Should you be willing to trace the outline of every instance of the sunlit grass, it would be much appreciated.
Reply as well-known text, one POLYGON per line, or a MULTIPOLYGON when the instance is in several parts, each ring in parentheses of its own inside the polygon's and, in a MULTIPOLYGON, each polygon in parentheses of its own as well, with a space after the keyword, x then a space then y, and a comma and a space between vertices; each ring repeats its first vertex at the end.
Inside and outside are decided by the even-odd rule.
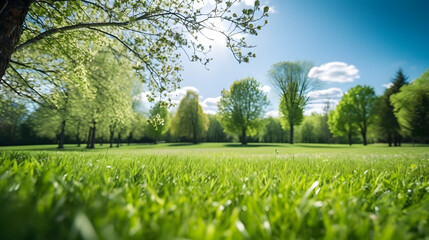
POLYGON ((429 234, 429 156, 427 147, 388 148, 379 146, 343 148, 346 146, 306 145, 292 147, 285 145, 250 147, 237 147, 220 144, 204 144, 197 146, 136 145, 117 149, 102 148, 95 151, 86 151, 82 148, 71 151, 56 151, 46 146, 35 151, 27 151, 38 147, 30 146, 21 149, 7 148, 0 152, 0 239, 80 239, 151 239, 155 238, 228 239, 303 239, 316 238, 339 239, 406 239, 427 238, 429 234))

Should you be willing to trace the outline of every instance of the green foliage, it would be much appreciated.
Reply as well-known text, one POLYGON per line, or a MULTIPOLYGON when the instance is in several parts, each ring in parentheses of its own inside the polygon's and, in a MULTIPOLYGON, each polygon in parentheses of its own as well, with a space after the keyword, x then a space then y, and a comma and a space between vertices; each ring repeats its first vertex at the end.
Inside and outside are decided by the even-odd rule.
POLYGON ((320 141, 319 137, 321 134, 319 133, 321 129, 319 125, 320 124, 320 120, 318 119, 322 116, 318 114, 313 114, 310 116, 305 116, 303 123, 299 126, 298 131, 300 139, 300 142, 305 143, 316 143, 320 141))
POLYGON ((398 120, 394 114, 394 108, 390 98, 394 94, 399 92, 401 87, 407 84, 406 79, 401 69, 399 69, 395 77, 392 81, 390 87, 386 89, 383 95, 378 97, 375 108, 376 116, 376 124, 379 130, 379 135, 383 138, 388 141, 390 147, 393 142, 396 147, 401 142, 400 127, 398 120))
POLYGON ((333 134, 339 136, 347 135, 349 139, 349 144, 352 145, 351 138, 355 128, 358 128, 363 140, 363 144, 367 146, 367 133, 368 127, 374 122, 374 106, 376 102, 376 97, 373 87, 357 85, 349 90, 346 94, 344 94, 339 104, 329 117, 328 123, 333 134))
POLYGON ((228 133, 241 135, 241 140, 242 144, 247 144, 247 135, 252 136, 256 135, 258 131, 264 127, 263 114, 264 116, 264 109, 269 103, 267 96, 260 88, 260 84, 256 79, 248 77, 248 78, 237 80, 230 86, 230 90, 222 89, 221 98, 218 104, 219 113, 218 111, 219 119, 222 125, 228 133))
POLYGON ((153 138, 156 142, 158 140, 169 130, 171 122, 171 118, 167 108, 160 103, 156 103, 154 107, 150 110, 150 117, 148 121, 148 123, 146 127, 146 133, 149 137, 153 138))
POLYGON ((75 152, 35 151, 16 151, 25 148, 30 149, 38 146, 21 147, 11 151, 0 149, 0 239, 7 239, 239 239, 425 239, 429 230, 428 220, 429 214, 429 168, 427 162, 427 147, 392 149, 378 146, 360 147, 345 147, 350 150, 346 153, 341 145, 314 145, 306 144, 293 147, 281 143, 275 146, 253 145, 259 147, 226 147, 222 144, 208 144, 175 147, 160 144, 156 145, 136 145, 117 150, 109 150, 107 155, 105 149, 75 152))
POLYGON ((261 6, 258 0, 249 10, 239 7, 237 2, 225 1, 216 1, 207 6, 201 1, 188 0, 182 1, 155 1, 133 0, 128 1, 118 0, 111 1, 99 0, 89 1, 29 1, 30 8, 24 22, 25 27, 18 44, 14 46, 10 67, 1 82, 2 85, 20 95, 40 103, 54 101, 45 95, 47 88, 51 89, 63 82, 71 83, 83 91, 88 87, 88 73, 85 67, 97 51, 107 46, 120 54, 132 59, 134 69, 140 73, 149 76, 150 80, 145 83, 152 94, 148 99, 153 101, 156 93, 177 89, 181 80, 181 53, 183 49, 190 60, 206 64, 212 59, 208 54, 211 47, 196 40, 205 37, 204 32, 209 31, 217 32, 220 37, 225 37, 226 46, 239 62, 247 62, 256 55, 245 51, 253 46, 248 45, 245 38, 237 38, 236 34, 256 35, 267 22, 261 21, 268 16, 268 7, 261 6), (219 20, 232 26, 228 29, 224 29, 222 24, 212 24, 219 20), (68 76, 62 76, 66 71, 68 76))
POLYGON ((265 128, 262 134, 261 135, 261 141, 264 142, 268 142, 272 143, 275 142, 280 143, 285 142, 286 136, 286 132, 283 130, 279 119, 271 117, 270 117, 266 119, 266 123, 265 128))
POLYGON ((359 85, 352 88, 348 91, 347 95, 349 95, 351 99, 351 103, 355 112, 353 116, 354 120, 358 127, 362 136, 364 145, 367 145, 367 131, 369 126, 373 123, 374 119, 374 114, 373 109, 375 104, 376 98, 375 92, 373 88, 368 86, 363 86, 359 85))
POLYGON ((14 144, 18 137, 19 137, 18 130, 20 126, 24 121, 28 114, 28 110, 26 108, 25 104, 16 99, 11 98, 9 95, 2 91, 0 91, 0 145, 9 144, 14 144))
POLYGON ((356 117, 354 115, 356 114, 351 97, 350 98, 349 92, 343 95, 341 100, 334 110, 330 112, 328 120, 329 130, 336 136, 347 136, 349 141, 350 146, 352 143, 352 136, 356 131, 357 126, 355 121, 356 117))
POLYGON ((192 91, 188 91, 181 101, 175 114, 172 121, 172 135, 179 137, 184 137, 188 139, 192 139, 193 143, 198 143, 202 138, 206 136, 207 130, 208 130, 209 120, 199 103, 199 97, 197 93, 192 91))
POLYGON ((268 72, 268 75, 273 85, 280 95, 280 102, 279 111, 281 115, 283 126, 290 129, 290 143, 293 144, 294 128, 295 125, 299 125, 303 119, 303 110, 309 98, 308 94, 316 83, 308 78, 308 73, 313 65, 308 62, 280 62, 273 65, 268 72))
POLYGON ((395 115, 398 119, 403 134, 424 139, 429 137, 429 70, 428 70, 408 85, 401 87, 400 92, 392 95, 390 99, 394 107, 395 115))
POLYGON ((293 111, 288 111, 291 109, 290 104, 287 104, 285 98, 281 97, 279 108, 280 117, 280 121, 283 128, 284 129, 289 129, 290 131, 291 125, 291 124, 295 126, 301 124, 304 118, 303 109, 304 111, 304 106, 300 107, 293 108, 293 111))
POLYGON ((208 128, 206 141, 209 142, 226 142, 229 140, 226 133, 225 133, 224 129, 218 120, 218 117, 215 115, 210 114, 208 115, 207 115, 209 120, 209 124, 208 128))

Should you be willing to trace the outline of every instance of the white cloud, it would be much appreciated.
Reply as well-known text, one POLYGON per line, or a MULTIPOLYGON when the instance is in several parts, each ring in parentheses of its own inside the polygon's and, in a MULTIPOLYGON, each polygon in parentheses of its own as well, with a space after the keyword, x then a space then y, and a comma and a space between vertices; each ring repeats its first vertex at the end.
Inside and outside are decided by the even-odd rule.
POLYGON ((324 109, 329 101, 329 107, 332 111, 339 102, 344 93, 340 88, 328 88, 330 89, 325 89, 313 91, 308 94, 310 98, 308 103, 304 111, 305 116, 306 115, 311 115, 312 113, 316 113, 321 114, 325 111, 324 109))
POLYGON ((349 65, 343 62, 329 62, 322 65, 318 67, 313 67, 309 72, 308 77, 312 78, 316 78, 322 81, 333 82, 338 82, 342 83, 347 82, 352 82, 356 79, 360 78, 359 74, 359 70, 353 65, 349 65))
POLYGON ((383 87, 387 89, 388 89, 394 85, 392 84, 394 83, 390 82, 386 84, 383 84, 383 87))
POLYGON ((146 104, 150 102, 149 101, 147 95, 151 93, 149 92, 144 92, 140 93, 141 94, 135 96, 134 99, 135 100, 139 101, 146 104))
POLYGON ((182 98, 186 95, 187 91, 193 91, 197 93, 199 93, 199 91, 196 87, 190 86, 185 86, 185 87, 178 89, 172 92, 167 94, 167 98, 171 98, 173 104, 179 104, 182 98))
POLYGON ((221 98, 219 95, 218 97, 212 98, 206 98, 200 103, 203 108, 212 108, 217 109, 217 104, 220 100, 221 98))
POLYGON ((199 1, 194 1, 194 8, 196 9, 200 9, 206 7, 210 7, 215 5, 215 0, 201 0, 199 1))
POLYGON ((343 94, 343 91, 339 88, 328 88, 330 89, 325 89, 312 91, 308 93, 308 95, 310 98, 311 99, 332 98, 341 98, 343 94))
POLYGON ((316 113, 321 114, 325 112, 325 109, 329 101, 329 110, 333 110, 339 102, 341 100, 337 99, 332 99, 326 98, 328 99, 322 99, 310 100, 306 107, 303 114, 308 116, 312 114, 312 113, 316 113))
MULTIPOLYGON (((218 110, 217 104, 221 98, 221 96, 215 97, 211 97, 205 98, 201 96, 199 96, 200 100, 200 104, 206 114, 216 114, 218 110)), ((181 100, 186 94, 189 90, 194 92, 199 93, 199 91, 196 87, 192 86, 185 86, 185 87, 178 89, 175 91, 168 94, 168 95, 172 100, 172 102, 176 104, 176 108, 177 107, 181 100)))
POLYGON ((214 115, 218 112, 210 110, 205 110, 203 109, 206 114, 209 114, 214 115))
POLYGON ((254 6, 255 1, 253 0, 245 0, 243 1, 245 5, 250 6, 254 6))
POLYGON ((260 90, 264 91, 262 92, 269 93, 271 91, 271 87, 267 85, 264 85, 260 87, 260 90))
POLYGON ((264 118, 272 117, 274 118, 278 118, 279 116, 279 111, 277 110, 271 110, 273 111, 269 111, 265 113, 264 118))

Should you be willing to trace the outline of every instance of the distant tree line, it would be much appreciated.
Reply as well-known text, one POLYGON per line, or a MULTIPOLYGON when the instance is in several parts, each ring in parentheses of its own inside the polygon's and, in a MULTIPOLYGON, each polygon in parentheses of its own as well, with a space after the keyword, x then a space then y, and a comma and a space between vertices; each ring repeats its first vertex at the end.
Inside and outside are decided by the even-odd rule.
POLYGON ((0 99, 0 145, 8 145, 57 143, 59 148, 63 148, 65 143, 72 143, 94 149, 97 144, 107 144, 111 147, 134 143, 178 142, 240 142, 244 144, 251 142, 276 143, 360 143, 365 144, 379 142, 384 142, 391 146, 399 146, 404 142, 429 143, 429 70, 412 82, 407 82, 407 78, 400 69, 382 96, 376 96, 373 87, 358 85, 348 90, 334 109, 327 103, 323 112, 306 116, 302 114, 309 97, 308 93, 317 83, 307 77, 311 65, 306 62, 283 62, 273 65, 269 72, 273 85, 278 91, 280 99, 279 117, 265 117, 265 107, 269 104, 266 93, 261 90, 261 84, 254 78, 247 78, 235 81, 228 90, 224 89, 218 104, 219 112, 215 115, 206 115, 199 102, 199 95, 195 92, 189 91, 174 111, 169 111, 166 102, 158 102, 146 113, 140 110, 141 100, 137 97, 142 94, 141 81, 130 81, 132 70, 127 68, 126 60, 108 51, 98 53, 88 66, 90 70, 87 80, 91 82, 91 89, 81 90, 72 85, 62 85, 56 93, 56 103, 39 105, 23 100, 3 90, 0 99))

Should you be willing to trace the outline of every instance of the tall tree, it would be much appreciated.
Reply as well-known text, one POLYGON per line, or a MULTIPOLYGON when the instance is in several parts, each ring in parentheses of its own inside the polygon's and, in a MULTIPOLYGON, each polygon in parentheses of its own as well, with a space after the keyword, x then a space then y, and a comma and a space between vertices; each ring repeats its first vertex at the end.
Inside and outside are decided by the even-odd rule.
POLYGON ((395 146, 400 146, 402 138, 400 132, 400 126, 397 118, 394 113, 394 108, 390 98, 394 94, 399 92, 401 87, 407 84, 407 77, 403 74, 402 69, 399 69, 395 77, 391 82, 391 86, 386 89, 384 93, 379 99, 377 103, 378 120, 378 124, 383 134, 387 139, 389 146, 392 146, 392 141, 395 146))
POLYGON ((309 98, 308 93, 314 88, 314 83, 308 77, 308 73, 313 65, 308 62, 280 62, 273 65, 269 71, 268 74, 274 87, 280 95, 281 101, 279 108, 283 120, 290 130, 290 143, 294 144, 294 126, 299 125, 303 119, 303 110, 309 98))
POLYGON ((132 73, 130 61, 126 58, 120 56, 109 50, 98 51, 93 60, 87 65, 88 73, 88 82, 90 94, 81 97, 80 106, 85 113, 89 127, 87 148, 95 148, 95 139, 97 135, 97 128, 102 121, 109 128, 110 134, 110 141, 112 145, 113 137, 115 133, 129 123, 133 116, 132 101, 132 85, 133 81, 131 80, 134 76, 132 73))
POLYGON ((255 54, 243 51, 251 47, 240 35, 256 35, 267 22, 264 18, 268 16, 268 6, 262 7, 259 0, 255 0, 253 7, 247 9, 240 5, 240 1, 215 1, 208 3, 195 0, 176 1, 116 0, 109 1, 105 0, 64 1, 56 0, 39 1, 34 0, 9 0, 0 2, 0 74, 1 84, 19 94, 24 95, 36 101, 44 92, 31 84, 38 85, 30 77, 21 79, 21 72, 31 72, 40 76, 49 76, 48 81, 52 81, 51 72, 62 71, 64 63, 75 66, 77 75, 85 75, 83 68, 95 47, 103 46, 108 42, 113 41, 122 45, 122 49, 117 49, 135 60, 136 68, 150 76, 149 87, 153 92, 176 89, 181 79, 179 74, 182 69, 180 51, 184 50, 191 61, 198 61, 205 64, 211 59, 207 54, 211 48, 196 39, 204 37, 207 31, 217 32, 219 36, 225 38, 226 45, 239 62, 248 62, 255 54), (15 83, 26 81, 31 88, 30 94, 23 92, 15 83), (215 24, 219 21, 230 24, 230 28, 223 28, 223 24, 215 24))
POLYGON ((419 78, 407 85, 402 86, 399 93, 393 94, 390 98, 394 108, 394 112, 400 125, 402 133, 406 135, 424 140, 429 139, 429 69, 419 77, 419 78))
POLYGON ((185 137, 192 140, 195 145, 199 140, 206 135, 208 128, 209 121, 207 115, 204 113, 202 108, 199 103, 199 98, 197 93, 192 91, 188 91, 184 98, 181 101, 172 121, 172 132, 174 136, 181 137, 185 137))
POLYGON ((374 119, 373 108, 375 104, 376 98, 375 92, 372 87, 366 86, 357 85, 349 90, 347 94, 351 99, 351 103, 354 111, 355 112, 354 117, 355 122, 357 125, 362 136, 363 144, 367 146, 367 135, 368 127, 372 124, 374 119))
POLYGON ((235 81, 230 87, 230 91, 223 89, 221 94, 221 98, 218 104, 219 112, 219 118, 226 131, 233 134, 241 134, 241 143, 246 146, 247 143, 247 135, 252 136, 256 134, 258 129, 264 126, 262 119, 264 114, 264 108, 269 104, 266 93, 263 92, 259 83, 256 79, 248 77, 244 79, 235 81))
POLYGON ((341 100, 334 110, 329 113, 328 122, 329 128, 335 136, 347 136, 349 145, 352 145, 352 137, 357 128, 355 118, 356 120, 356 114, 351 97, 347 92, 341 100))

